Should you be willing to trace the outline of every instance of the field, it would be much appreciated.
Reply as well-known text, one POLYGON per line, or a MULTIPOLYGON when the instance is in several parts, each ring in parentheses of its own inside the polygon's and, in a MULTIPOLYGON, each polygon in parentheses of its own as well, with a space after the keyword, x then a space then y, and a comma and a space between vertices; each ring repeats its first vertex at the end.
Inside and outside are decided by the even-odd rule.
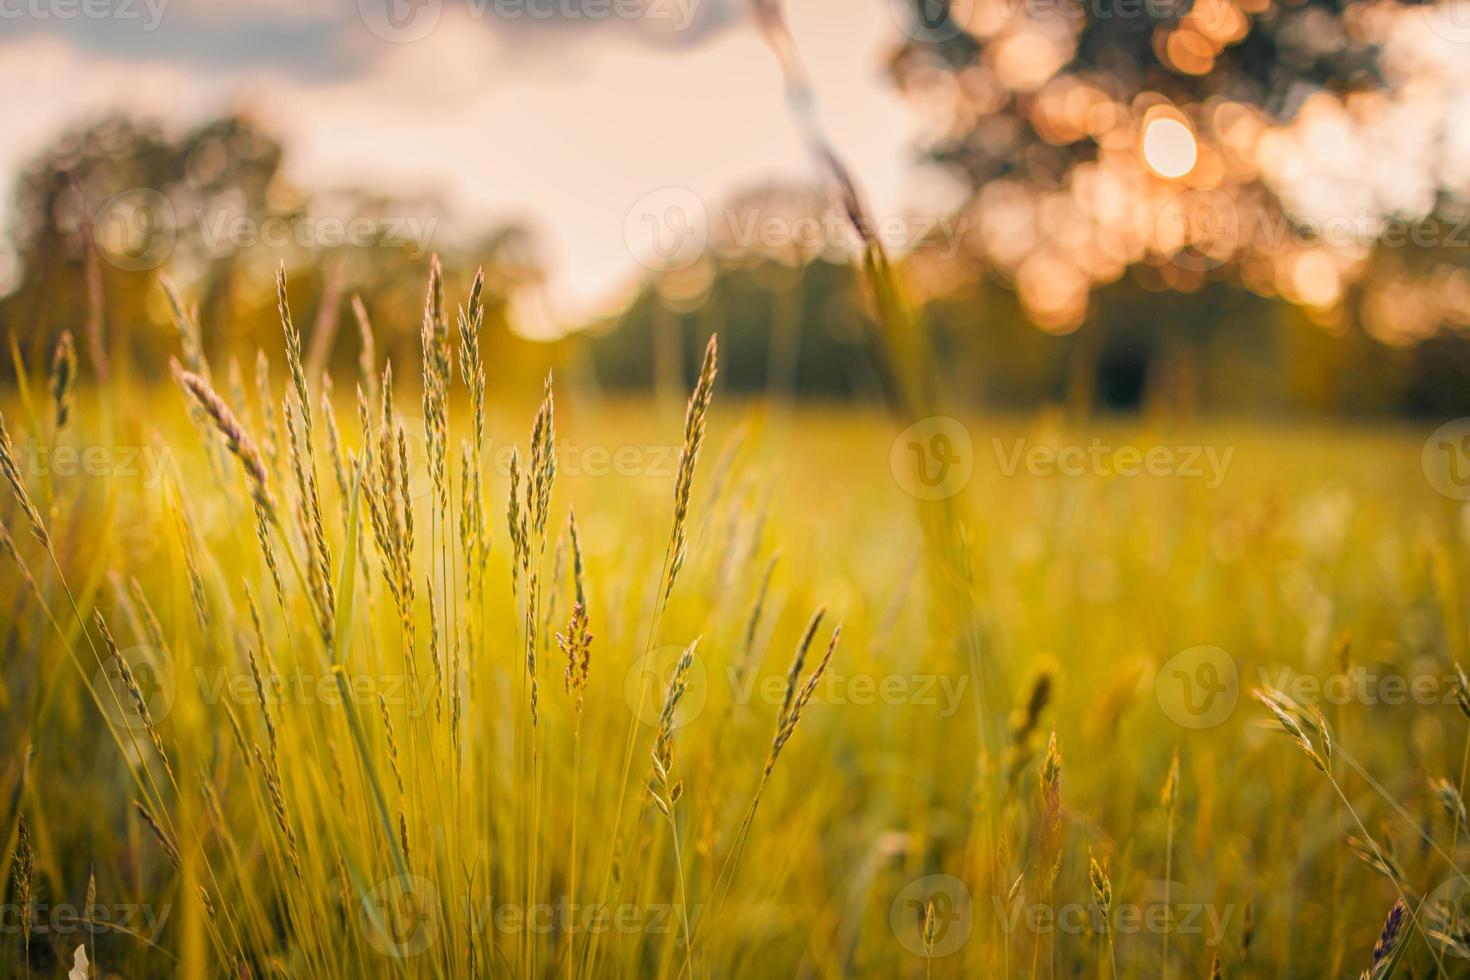
POLYGON ((685 412, 601 399, 553 380, 542 403, 503 403, 479 384, 473 299, 462 325, 431 309, 425 365, 398 365, 390 390, 371 357, 330 396, 300 372, 293 326, 264 383, 205 363, 186 317, 173 387, 100 386, 64 355, 6 397, 4 765, 8 899, 0 964, 4 976, 61 976, 84 957, 100 976, 1179 976, 1304 977, 1465 972, 1459 860, 1469 723, 1455 664, 1466 657, 1464 510, 1433 489, 1418 429, 1070 419, 1060 412, 933 423, 907 434, 876 409, 776 405, 722 398, 712 345, 685 412))

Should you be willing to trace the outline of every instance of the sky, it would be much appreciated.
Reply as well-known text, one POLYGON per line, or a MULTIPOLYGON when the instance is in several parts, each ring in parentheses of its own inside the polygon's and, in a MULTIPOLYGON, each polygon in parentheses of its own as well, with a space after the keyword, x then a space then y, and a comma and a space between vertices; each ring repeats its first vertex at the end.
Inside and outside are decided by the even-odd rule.
MULTIPOLYGON (((8 131, 0 146, 0 183, 9 188, 18 169, 66 128, 116 109, 183 127, 229 110, 246 109, 281 137, 286 147, 285 177, 308 190, 348 187, 436 195, 453 210, 443 234, 509 219, 531 227, 549 268, 550 319, 577 320, 625 294, 645 270, 661 223, 689 216, 715 226, 731 194, 767 182, 812 182, 818 175, 786 110, 778 67, 738 0, 0 0, 0 112, 8 131)), ((887 0, 804 0, 790 5, 789 21, 810 71, 824 124, 879 216, 938 210, 954 189, 917 162, 924 118, 901 99, 884 75, 883 56, 903 36, 887 0)))

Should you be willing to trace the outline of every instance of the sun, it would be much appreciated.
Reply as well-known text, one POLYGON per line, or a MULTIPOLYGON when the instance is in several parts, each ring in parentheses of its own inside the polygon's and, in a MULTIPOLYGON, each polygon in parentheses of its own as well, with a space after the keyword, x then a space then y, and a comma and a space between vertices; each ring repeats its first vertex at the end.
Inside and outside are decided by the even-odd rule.
POLYGON ((1198 149, 1195 137, 1188 126, 1176 119, 1170 118, 1158 118, 1146 123, 1142 141, 1143 158, 1149 168, 1162 177, 1179 178, 1189 173, 1197 161, 1198 149))

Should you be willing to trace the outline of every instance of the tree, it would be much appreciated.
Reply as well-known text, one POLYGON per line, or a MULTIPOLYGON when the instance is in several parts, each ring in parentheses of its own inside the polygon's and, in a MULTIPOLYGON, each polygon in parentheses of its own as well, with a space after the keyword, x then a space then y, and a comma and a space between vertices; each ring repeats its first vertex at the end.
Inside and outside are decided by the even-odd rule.
POLYGON ((1468 241, 1456 241, 1470 207, 1470 175, 1451 136, 1455 95, 1470 79, 1466 31, 1441 7, 1359 0, 898 0, 906 14, 908 40, 892 55, 891 70, 903 90, 938 113, 941 124, 927 151, 934 161, 964 179, 975 233, 970 259, 1014 286, 1031 319, 1053 332, 1071 332, 1093 315, 1099 288, 1126 279, 1145 289, 1196 293, 1212 280, 1226 280, 1267 297, 1283 296, 1330 330, 1360 327, 1382 341, 1404 345, 1448 328, 1470 327, 1468 241))

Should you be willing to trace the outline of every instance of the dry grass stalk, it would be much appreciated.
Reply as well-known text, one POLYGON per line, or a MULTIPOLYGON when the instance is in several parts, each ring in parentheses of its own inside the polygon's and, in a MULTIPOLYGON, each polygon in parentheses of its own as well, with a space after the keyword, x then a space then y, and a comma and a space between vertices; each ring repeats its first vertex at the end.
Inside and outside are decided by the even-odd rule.
POLYGON ((182 871, 182 864, 178 850, 156 816, 146 804, 140 800, 134 799, 133 804, 134 808, 150 829, 164 851, 171 865, 177 873, 182 871))
POLYGON ((444 670, 440 654, 440 633, 435 595, 431 576, 426 576, 426 592, 429 608, 429 651, 432 668, 434 672, 434 694, 436 719, 442 719, 443 697, 445 682, 444 670))
POLYGON ((673 734, 675 730, 675 713, 688 688, 688 676, 699 640, 697 639, 682 652, 671 677, 657 723, 655 742, 651 754, 653 775, 648 787, 654 803, 666 817, 670 815, 672 806, 682 797, 682 781, 671 782, 673 761, 672 754, 673 734))
POLYGON ((334 588, 331 581, 331 562, 330 549, 326 539, 308 426, 304 414, 300 430, 297 424, 297 407, 289 399, 282 404, 291 464, 298 493, 295 510, 298 524, 307 546, 307 578, 318 623, 318 629, 325 647, 331 649, 335 603, 334 588))
POLYGON ((28 565, 20 554, 9 531, 1 521, 0 524, 0 550, 7 554, 16 565, 23 579, 32 592, 39 595, 39 589, 36 581, 28 565))
POLYGON ((718 349, 718 335, 711 335, 706 347, 697 383, 686 408, 683 439, 675 484, 674 505, 674 517, 666 576, 661 601, 666 604, 685 559, 688 515, 694 475, 705 432, 707 414, 717 373, 718 349))
POLYGON ((569 507, 568 518, 568 531, 572 549, 573 563, 573 578, 576 603, 586 608, 587 602, 585 583, 585 572, 583 552, 574 509, 569 507))
POLYGON ((50 550, 50 538, 43 521, 27 490, 18 465, 13 445, 2 413, 0 413, 0 469, 30 524, 33 534, 42 545, 50 550))
POLYGON ((368 401, 375 401, 377 397, 376 387, 378 382, 374 333, 369 316, 360 296, 354 294, 351 303, 359 334, 360 346, 358 363, 360 376, 359 383, 366 390, 368 401))
POLYGON ((53 403, 55 431, 59 432, 66 427, 70 414, 77 371, 77 360, 74 342, 70 330, 63 330, 59 337, 53 353, 51 366, 50 387, 53 403))
POLYGON ((1403 927, 1408 916, 1407 908, 1404 900, 1400 897, 1391 908, 1373 948, 1371 966, 1362 975, 1363 980, 1385 980, 1393 971, 1393 967, 1402 954, 1403 927))
POLYGON ((255 365, 255 376, 256 394, 261 414, 264 453, 271 465, 272 472, 279 473, 281 436, 275 417, 274 406, 274 396, 271 383, 269 361, 263 349, 258 349, 255 365))
POLYGON ((294 404, 288 399, 283 404, 289 452, 298 492, 297 515, 308 544, 308 581, 314 597, 319 632, 326 649, 332 648, 336 600, 332 578, 331 552, 326 537, 317 480, 312 408, 302 357, 301 336, 293 321, 289 304, 285 272, 283 264, 277 269, 276 281, 278 313, 286 342, 287 362, 296 398, 294 404), (296 424, 299 413, 299 432, 296 424))
POLYGON ((169 277, 165 275, 159 279, 170 308, 180 339, 181 349, 185 364, 190 371, 208 379, 210 375, 208 364, 204 356, 201 331, 196 313, 185 306, 176 288, 169 277))
POLYGON ((35 866, 35 856, 28 821, 22 812, 18 817, 17 841, 12 862, 12 871, 25 953, 27 957, 31 941, 32 929, 31 907, 35 866))
POLYGON ((556 633, 557 644, 567 659, 564 683, 567 693, 575 697, 576 710, 580 714, 583 704, 583 697, 589 678, 591 643, 594 635, 590 632, 588 618, 584 605, 579 601, 574 604, 565 632, 556 633))
POLYGON ((344 510, 349 496, 349 485, 346 462, 342 446, 340 433, 332 403, 332 382, 329 374, 322 373, 320 408, 326 424, 329 457, 333 465, 333 471, 344 510))
POLYGON ((440 516, 448 514, 449 488, 447 474, 448 408, 448 388, 451 378, 451 359, 448 325, 444 314, 442 271, 438 257, 434 256, 431 261, 430 279, 421 325, 424 424, 428 467, 440 516))
POLYGON ((405 791, 400 760, 400 751, 390 713, 385 697, 379 693, 378 701, 383 722, 387 742, 390 767, 396 783, 400 796, 404 795, 405 791))
POLYGON ((270 520, 277 521, 274 497, 270 490, 267 470, 258 450, 236 415, 203 377, 187 370, 180 370, 177 375, 181 384, 213 423, 216 429, 226 441, 227 447, 239 461, 246 475, 252 498, 270 520))
POLYGON ((210 618, 205 587, 198 563, 194 532, 181 496, 175 493, 171 508, 190 586, 191 603, 201 632, 208 636, 210 618))
POLYGON ((286 804, 284 788, 278 763, 263 756, 258 745, 252 746, 252 750, 262 773, 270 804, 272 814, 285 844, 289 867, 299 882, 304 884, 304 876, 296 836, 292 827, 286 804))
POLYGON ((799 645, 788 672, 782 707, 763 773, 762 782, 769 776, 782 750, 793 734, 805 708, 812 698, 823 675, 827 669, 840 639, 842 628, 841 623, 834 629, 822 658, 804 682, 800 678, 806 656, 826 608, 821 606, 814 615, 799 645))
POLYGON ((128 661, 122 654, 101 612, 97 610, 94 614, 94 621, 111 661, 116 664, 119 675, 129 696, 138 719, 142 723, 152 745, 171 781, 175 782, 173 770, 158 729, 141 687, 128 661))

